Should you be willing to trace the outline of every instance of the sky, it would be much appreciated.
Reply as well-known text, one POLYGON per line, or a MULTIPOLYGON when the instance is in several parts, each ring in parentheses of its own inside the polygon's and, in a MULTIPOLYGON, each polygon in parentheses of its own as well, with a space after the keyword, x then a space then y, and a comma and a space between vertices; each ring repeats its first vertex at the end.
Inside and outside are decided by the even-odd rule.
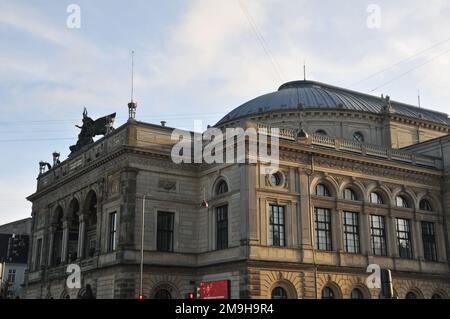
POLYGON ((285 81, 303 79, 303 63, 309 79, 376 95, 387 94, 394 100, 417 105, 419 91, 422 107, 450 113, 450 0, 432 0, 367 1, 297 0, 210 0, 126 1, 0 0, 0 224, 31 216, 31 204, 24 198, 35 191, 39 160, 52 161, 52 151, 60 151, 62 160, 67 157, 70 145, 75 144, 79 130, 74 126, 81 123, 83 107, 87 107, 90 116, 94 118, 117 112, 116 127, 126 122, 130 97, 130 78, 131 50, 135 51, 135 99, 138 104, 136 119, 153 123, 165 120, 168 126, 193 129, 195 120, 203 121, 204 126, 214 124, 228 112, 254 97, 274 91, 285 81), (73 11, 73 3, 79 10, 73 11))

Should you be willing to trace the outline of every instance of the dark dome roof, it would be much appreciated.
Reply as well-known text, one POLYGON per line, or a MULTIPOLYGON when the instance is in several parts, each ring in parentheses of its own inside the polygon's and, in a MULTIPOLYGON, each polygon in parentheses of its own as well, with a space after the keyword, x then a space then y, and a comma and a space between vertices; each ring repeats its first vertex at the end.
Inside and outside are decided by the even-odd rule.
MULTIPOLYGON (((220 125, 227 122, 241 118, 263 113, 298 110, 301 107, 308 109, 340 109, 354 111, 374 113, 382 113, 385 104, 385 100, 379 97, 332 86, 327 84, 311 81, 293 81, 281 85, 277 91, 260 96, 247 102, 231 111, 215 125, 220 125)), ((416 118, 442 124, 450 124, 450 121, 447 114, 425 109, 402 103, 391 101, 392 109, 393 113, 409 117, 416 118)))

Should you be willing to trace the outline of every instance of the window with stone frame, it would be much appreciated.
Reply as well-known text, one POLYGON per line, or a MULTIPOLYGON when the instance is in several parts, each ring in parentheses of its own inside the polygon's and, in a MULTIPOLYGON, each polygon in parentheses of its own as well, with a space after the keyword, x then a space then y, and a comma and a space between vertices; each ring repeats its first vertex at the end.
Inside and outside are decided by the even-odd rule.
POLYGON ((370 230, 372 250, 372 254, 378 256, 387 256, 386 242, 385 219, 385 217, 380 215, 370 215, 370 230))
POLYGON ((165 252, 172 252, 174 249, 174 213, 170 212, 163 212, 159 211, 157 215, 157 250, 165 252))
POLYGON ((316 245, 317 249, 321 250, 330 251, 332 250, 331 231, 331 210, 326 208, 315 208, 315 225, 316 241, 316 245))
POLYGON ((402 258, 411 259, 412 257, 412 247, 411 236, 410 221, 407 219, 400 218, 396 218, 397 243, 398 245, 399 252, 399 256, 402 258))
POLYGON ((382 196, 377 192, 371 192, 370 197, 370 202, 373 204, 384 204, 382 196))
POLYGON ((117 213, 115 212, 109 214, 109 238, 108 251, 110 251, 111 252, 116 250, 117 240, 117 213))
POLYGON ((275 246, 285 246, 285 206, 275 205, 270 205, 270 214, 269 233, 269 237, 270 245, 275 246))
POLYGON ((425 260, 432 261, 437 261, 437 252, 436 245, 435 230, 434 223, 430 222, 423 221, 421 222, 422 234, 422 239, 423 243, 424 255, 425 260))
POLYGON ((343 227, 344 247, 345 251, 349 253, 360 253, 359 228, 358 217, 358 213, 343 211, 343 227))
POLYGON ((40 270, 41 266, 42 258, 42 242, 43 242, 42 238, 40 238, 37 240, 36 247, 35 264, 35 270, 40 270))
POLYGON ((217 207, 216 210, 216 249, 221 250, 219 249, 224 249, 228 248, 228 205, 222 205, 224 206, 217 207))
POLYGON ((354 190, 350 188, 346 188, 344 191, 344 199, 346 200, 357 201, 358 199, 358 198, 354 190))
POLYGON ((329 190, 328 187, 323 184, 320 183, 319 185, 318 183, 315 189, 315 193, 317 196, 321 196, 330 197, 331 195, 329 190))

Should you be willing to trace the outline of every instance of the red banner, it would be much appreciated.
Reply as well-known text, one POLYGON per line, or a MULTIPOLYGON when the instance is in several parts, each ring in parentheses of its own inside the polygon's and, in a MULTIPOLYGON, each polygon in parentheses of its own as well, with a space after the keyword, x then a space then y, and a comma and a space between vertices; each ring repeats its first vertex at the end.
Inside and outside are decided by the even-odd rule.
POLYGON ((224 280, 220 281, 206 282, 201 282, 200 285, 200 298, 203 299, 229 299, 229 280, 224 280))

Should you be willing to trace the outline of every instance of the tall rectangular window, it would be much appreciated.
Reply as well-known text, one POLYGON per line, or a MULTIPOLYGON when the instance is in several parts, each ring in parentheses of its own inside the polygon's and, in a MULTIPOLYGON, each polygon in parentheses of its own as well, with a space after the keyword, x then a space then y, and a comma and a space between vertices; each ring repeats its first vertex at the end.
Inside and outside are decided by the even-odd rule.
POLYGON ((8 274, 7 282, 10 283, 15 283, 16 274, 16 270, 14 269, 9 269, 8 274))
POLYGON ((344 248, 346 252, 351 253, 359 253, 360 251, 359 233, 358 214, 353 212, 343 212, 343 226, 344 244, 344 248))
POLYGON ((225 206, 217 207, 216 212, 216 247, 218 250, 228 248, 228 205, 223 205, 225 206))
POLYGON ((269 236, 269 240, 271 245, 276 246, 285 246, 285 207, 276 205, 270 205, 270 217, 269 236))
POLYGON ((399 256, 402 258, 406 258, 411 259, 412 257, 411 233, 410 228, 410 223, 408 219, 396 218, 397 239, 397 243, 399 248, 399 256))
POLYGON ((331 233, 331 213, 330 209, 320 208, 315 208, 315 221, 316 243, 317 249, 330 251, 332 250, 331 233))
POLYGON ((423 222, 425 221, 421 222, 422 233, 422 237, 424 252, 424 258, 427 260, 432 261, 436 261, 437 259, 437 253, 436 246, 435 233, 434 224, 431 222, 423 222))
POLYGON ((41 238, 39 239, 38 240, 36 246, 35 267, 35 270, 40 270, 41 265, 42 253, 42 238, 41 238))
POLYGON ((116 249, 117 226, 117 214, 118 213, 114 212, 109 215, 109 243, 108 250, 111 251, 115 251, 116 249))
POLYGON ((386 246, 386 242, 385 221, 384 216, 376 215, 370 215, 370 223, 371 237, 372 251, 373 255, 382 256, 386 256, 387 254, 386 246))
POLYGON ((157 221, 157 251, 164 251, 169 252, 173 251, 174 223, 174 213, 166 212, 158 212, 157 221))

